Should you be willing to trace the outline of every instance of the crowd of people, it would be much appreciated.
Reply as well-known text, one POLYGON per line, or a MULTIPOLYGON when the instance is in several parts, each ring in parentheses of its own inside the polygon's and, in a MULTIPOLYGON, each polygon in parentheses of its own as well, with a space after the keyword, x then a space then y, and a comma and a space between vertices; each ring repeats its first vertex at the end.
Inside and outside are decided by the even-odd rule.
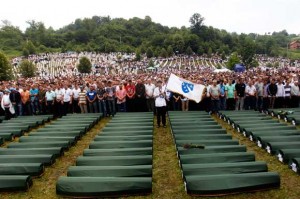
MULTIPOLYGON (((116 73, 112 74, 104 73, 94 73, 87 75, 75 74, 70 74, 66 76, 40 76, 33 78, 19 78, 14 81, 0 81, 0 93, 1 109, 0 114, 5 115, 7 118, 26 115, 47 114, 54 114, 57 118, 70 113, 100 113, 105 117, 113 116, 118 112, 139 112, 150 111, 158 116, 158 125, 166 126, 165 115, 167 110, 184 111, 202 110, 214 112, 221 110, 241 110, 298 107, 300 94, 299 87, 299 71, 291 71, 286 67, 282 67, 278 69, 262 70, 260 68, 250 69, 243 73, 226 72, 214 73, 214 67, 199 66, 198 68, 185 68, 179 69, 167 67, 159 66, 157 70, 148 70, 137 73, 116 73), (195 83, 205 85, 206 88, 202 94, 202 99, 200 103, 192 101, 182 95, 175 93, 166 89, 168 78, 171 73, 195 83)), ((129 66, 133 57, 129 57, 121 63, 129 66)))

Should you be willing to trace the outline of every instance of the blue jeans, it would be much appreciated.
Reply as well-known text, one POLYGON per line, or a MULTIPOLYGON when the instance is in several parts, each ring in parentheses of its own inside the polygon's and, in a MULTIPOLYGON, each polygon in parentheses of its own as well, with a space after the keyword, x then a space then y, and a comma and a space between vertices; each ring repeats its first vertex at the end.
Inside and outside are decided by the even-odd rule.
POLYGON ((211 102, 212 106, 212 112, 214 113, 218 112, 220 108, 219 109, 220 105, 220 100, 213 100, 212 98, 211 102))
POLYGON ((118 112, 126 112, 126 102, 119 104, 117 104, 118 108, 118 112))
POLYGON ((106 117, 107 113, 106 106, 106 100, 99 100, 98 102, 99 108, 99 112, 103 114, 101 115, 104 117, 106 117))
POLYGON ((226 98, 224 97, 220 97, 220 110, 226 110, 226 98))
POLYGON ((32 114, 37 114, 38 110, 39 112, 38 105, 38 100, 33 100, 35 101, 31 101, 31 106, 32 114))
POLYGON ((98 113, 98 111, 97 102, 95 101, 91 103, 89 103, 89 109, 90 113, 98 113))
POLYGON ((116 112, 115 105, 115 100, 107 100, 109 110, 109 114, 114 116, 116 112))

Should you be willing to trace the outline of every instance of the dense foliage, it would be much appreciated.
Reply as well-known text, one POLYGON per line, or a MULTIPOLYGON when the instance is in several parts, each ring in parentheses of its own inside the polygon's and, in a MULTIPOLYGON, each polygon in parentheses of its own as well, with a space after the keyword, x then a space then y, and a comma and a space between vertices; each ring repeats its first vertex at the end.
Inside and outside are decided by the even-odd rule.
POLYGON ((190 19, 191 26, 178 28, 164 26, 158 23, 153 22, 149 16, 142 19, 134 17, 128 20, 121 18, 112 19, 108 17, 93 16, 92 18, 77 19, 72 23, 58 30, 51 28, 46 28, 43 22, 28 21, 28 27, 24 33, 17 27, 13 26, 7 21, 2 21, 3 24, 0 30, 0 49, 9 54, 20 52, 26 56, 33 53, 59 51, 65 52, 70 51, 125 52, 132 52, 147 53, 147 57, 158 56, 166 57, 170 56, 174 53, 181 53, 190 54, 194 53, 211 55, 217 53, 220 55, 229 55, 233 52, 238 52, 242 57, 242 61, 248 66, 252 61, 253 54, 265 54, 270 56, 287 55, 285 50, 288 43, 297 35, 290 35, 284 30, 280 32, 274 32, 271 34, 259 35, 254 33, 248 34, 242 34, 230 33, 225 30, 221 30, 204 24, 204 19, 200 14, 196 13, 190 19))

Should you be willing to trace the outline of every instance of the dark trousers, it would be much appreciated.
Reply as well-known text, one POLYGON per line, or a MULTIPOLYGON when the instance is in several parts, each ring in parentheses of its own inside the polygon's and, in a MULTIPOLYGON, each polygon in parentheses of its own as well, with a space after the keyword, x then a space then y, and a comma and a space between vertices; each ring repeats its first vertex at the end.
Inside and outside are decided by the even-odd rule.
POLYGON ((235 99, 233 98, 228 98, 227 101, 227 110, 235 110, 235 99))
POLYGON ((24 105, 22 102, 22 111, 23 111, 22 115, 31 115, 32 114, 31 111, 30 103, 28 100, 24 105))
POLYGON ((47 101, 46 104, 47 105, 46 110, 47 114, 53 114, 53 101, 47 101))
POLYGON ((162 121, 162 125, 165 126, 166 124, 166 110, 167 110, 166 106, 162 106, 164 107, 156 107, 157 111, 157 124, 159 127, 162 121))
POLYGON ((10 108, 5 108, 5 119, 8 120, 12 118, 12 115, 9 109, 10 108))
POLYGON ((296 108, 299 107, 299 97, 297 96, 292 96, 291 99, 292 108, 296 108))
POLYGON ((284 100, 284 108, 290 108, 291 106, 291 97, 285 97, 284 100))
POLYGON ((265 110, 269 109, 270 103, 270 101, 268 97, 263 97, 263 107, 262 105, 263 109, 264 110, 265 110))
POLYGON ((245 109, 247 110, 251 110, 255 109, 256 105, 256 97, 254 96, 247 96, 245 100, 247 103, 245 103, 245 109))
POLYGON ((70 102, 64 102, 63 105, 63 112, 62 113, 64 117, 65 115, 66 117, 67 113, 69 113, 70 102))
POLYGON ((63 106, 62 102, 58 101, 60 102, 56 101, 55 104, 55 111, 56 109, 55 116, 57 117, 61 117, 63 114, 63 106))
POLYGON ((134 112, 135 110, 135 99, 131 98, 133 99, 131 99, 127 97, 126 101, 127 103, 127 111, 130 112, 134 112))
POLYGON ((263 97, 262 96, 258 96, 257 98, 256 109, 258 110, 262 110, 263 108, 263 97))
POLYGON ((74 99, 72 102, 72 112, 75 113, 80 113, 81 112, 80 108, 78 104, 78 99, 74 99))
POLYGON ((137 97, 136 96, 135 101, 136 112, 145 112, 147 107, 146 106, 146 99, 143 97, 137 97))
POLYGON ((155 102, 153 98, 148 98, 150 99, 146 99, 147 108, 149 112, 151 112, 155 111, 154 104, 155 106, 155 102))
POLYGON ((274 104, 275 108, 283 108, 284 101, 284 97, 277 97, 275 101, 275 106, 274 104))
POLYGON ((212 110, 210 110, 214 113, 217 113, 220 109, 220 100, 211 99, 211 104, 212 110))

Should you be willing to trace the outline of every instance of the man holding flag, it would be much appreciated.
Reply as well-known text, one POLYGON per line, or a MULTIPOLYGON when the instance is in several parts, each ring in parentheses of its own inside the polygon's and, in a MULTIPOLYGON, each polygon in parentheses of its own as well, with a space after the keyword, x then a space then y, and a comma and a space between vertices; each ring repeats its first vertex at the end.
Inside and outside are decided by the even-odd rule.
POLYGON ((167 112, 166 104, 166 100, 165 87, 162 86, 162 81, 160 80, 157 81, 157 86, 154 90, 153 96, 155 100, 155 105, 157 112, 157 128, 159 128, 162 122, 163 127, 166 128, 166 110, 167 112))

